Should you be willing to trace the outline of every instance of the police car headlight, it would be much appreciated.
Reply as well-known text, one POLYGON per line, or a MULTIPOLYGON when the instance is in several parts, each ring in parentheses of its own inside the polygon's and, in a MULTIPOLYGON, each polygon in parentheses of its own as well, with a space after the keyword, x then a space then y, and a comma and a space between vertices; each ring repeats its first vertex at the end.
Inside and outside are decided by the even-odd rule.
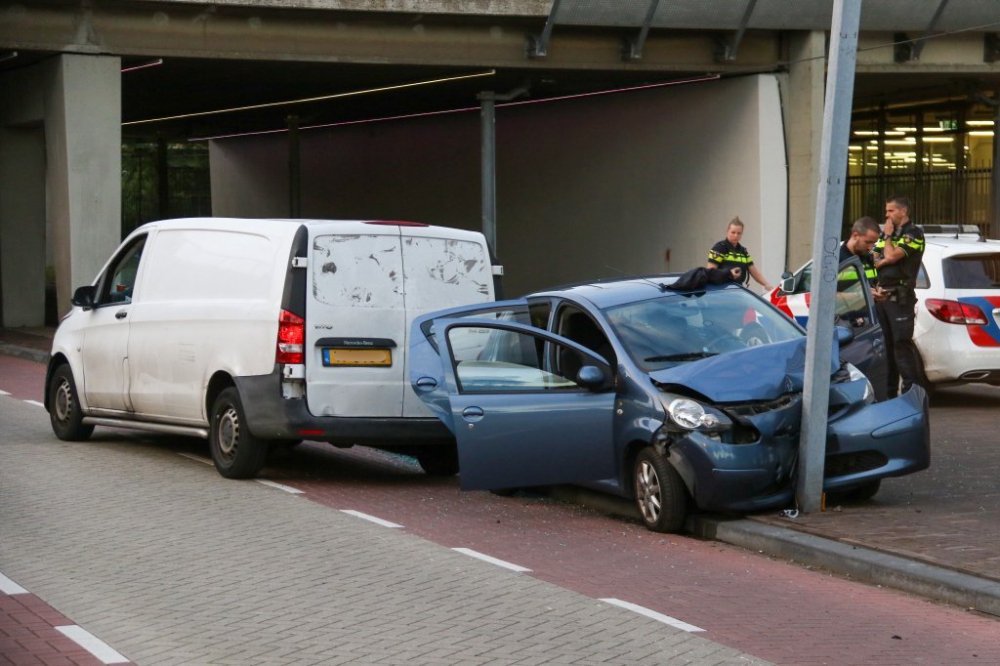
POLYGON ((872 404, 875 400, 875 396, 873 387, 867 377, 850 362, 845 363, 845 368, 848 372, 850 381, 865 381, 865 390, 863 398, 865 404, 872 404))
POLYGON ((664 400, 664 406, 671 424, 686 430, 695 430, 707 432, 713 432, 726 429, 731 426, 731 421, 722 413, 710 407, 705 406, 694 400, 684 397, 667 395, 664 400))

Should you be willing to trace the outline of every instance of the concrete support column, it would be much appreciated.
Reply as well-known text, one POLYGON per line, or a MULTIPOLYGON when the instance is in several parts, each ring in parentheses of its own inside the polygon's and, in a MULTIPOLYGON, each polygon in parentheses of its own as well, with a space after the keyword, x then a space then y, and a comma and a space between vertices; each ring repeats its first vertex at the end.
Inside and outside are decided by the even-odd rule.
POLYGON ((787 268, 793 271, 811 258, 823 122, 826 58, 826 37, 823 31, 790 33, 789 46, 789 59, 791 63, 782 91, 789 170, 789 198, 787 260, 787 268))
POLYGON ((45 202, 45 147, 44 134, 40 126, 0 129, 0 285, 2 289, 1 327, 43 326, 45 322, 46 245, 45 202))
POLYGON ((48 167, 46 181, 59 314, 69 311, 73 288, 91 281, 120 240, 121 200, 121 108, 120 61, 118 57, 65 54, 45 63, 50 68, 45 99, 45 128, 48 167))

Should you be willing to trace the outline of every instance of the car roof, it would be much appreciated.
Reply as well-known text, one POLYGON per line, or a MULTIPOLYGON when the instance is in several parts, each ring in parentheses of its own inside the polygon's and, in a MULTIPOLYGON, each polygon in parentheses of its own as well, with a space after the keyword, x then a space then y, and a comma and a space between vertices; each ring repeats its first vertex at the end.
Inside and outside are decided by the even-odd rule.
POLYGON ((926 249, 935 249, 943 254, 983 254, 1000 252, 1000 240, 985 240, 977 234, 972 233, 952 234, 935 234, 925 234, 926 249))
POLYGON ((683 291, 673 291, 665 288, 680 278, 680 273, 621 278, 611 278, 551 287, 528 294, 529 298, 552 296, 569 296, 587 300, 600 309, 654 298, 665 295, 678 295, 695 291, 714 291, 729 288, 742 288, 734 283, 719 285, 708 284, 695 290, 683 291))

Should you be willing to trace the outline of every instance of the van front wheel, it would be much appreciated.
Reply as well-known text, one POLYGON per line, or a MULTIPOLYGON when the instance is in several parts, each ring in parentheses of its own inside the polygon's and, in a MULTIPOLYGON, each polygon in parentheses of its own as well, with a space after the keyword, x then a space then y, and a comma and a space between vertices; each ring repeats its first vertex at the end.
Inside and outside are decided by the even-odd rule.
POLYGON ((239 479, 253 478, 263 468, 268 449, 267 442, 252 435, 248 427, 245 415, 237 389, 232 387, 223 390, 213 404, 210 428, 210 448, 213 461, 218 472, 226 478, 239 479))
POLYGON ((95 426, 82 424, 83 416, 73 375, 69 365, 65 364, 59 366, 53 374, 49 390, 49 400, 50 420, 54 432, 59 439, 67 441, 79 441, 87 439, 93 432, 95 426))

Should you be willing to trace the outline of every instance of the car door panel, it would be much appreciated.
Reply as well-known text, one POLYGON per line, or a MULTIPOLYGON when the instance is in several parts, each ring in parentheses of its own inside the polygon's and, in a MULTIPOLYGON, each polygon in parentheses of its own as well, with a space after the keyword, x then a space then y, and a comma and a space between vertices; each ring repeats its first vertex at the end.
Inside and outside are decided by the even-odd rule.
MULTIPOLYGON (((587 348, 529 325, 495 320, 450 318, 433 320, 439 337, 440 362, 447 393, 447 408, 458 445, 461 488, 468 490, 518 487, 592 481, 610 477, 615 473, 612 431, 615 393, 609 389, 591 391, 553 371, 550 360, 558 356, 550 349, 554 345, 569 348, 585 357, 588 365, 598 366, 610 379, 611 369, 587 348), (514 335, 522 340, 523 345, 494 344, 496 339, 514 335), (474 335, 482 336, 478 351, 467 340, 474 335), (528 364, 525 357, 534 354, 535 368, 528 364), (462 328, 463 340, 454 333, 462 328)), ((437 410, 444 410, 444 404, 438 401, 437 410)))

